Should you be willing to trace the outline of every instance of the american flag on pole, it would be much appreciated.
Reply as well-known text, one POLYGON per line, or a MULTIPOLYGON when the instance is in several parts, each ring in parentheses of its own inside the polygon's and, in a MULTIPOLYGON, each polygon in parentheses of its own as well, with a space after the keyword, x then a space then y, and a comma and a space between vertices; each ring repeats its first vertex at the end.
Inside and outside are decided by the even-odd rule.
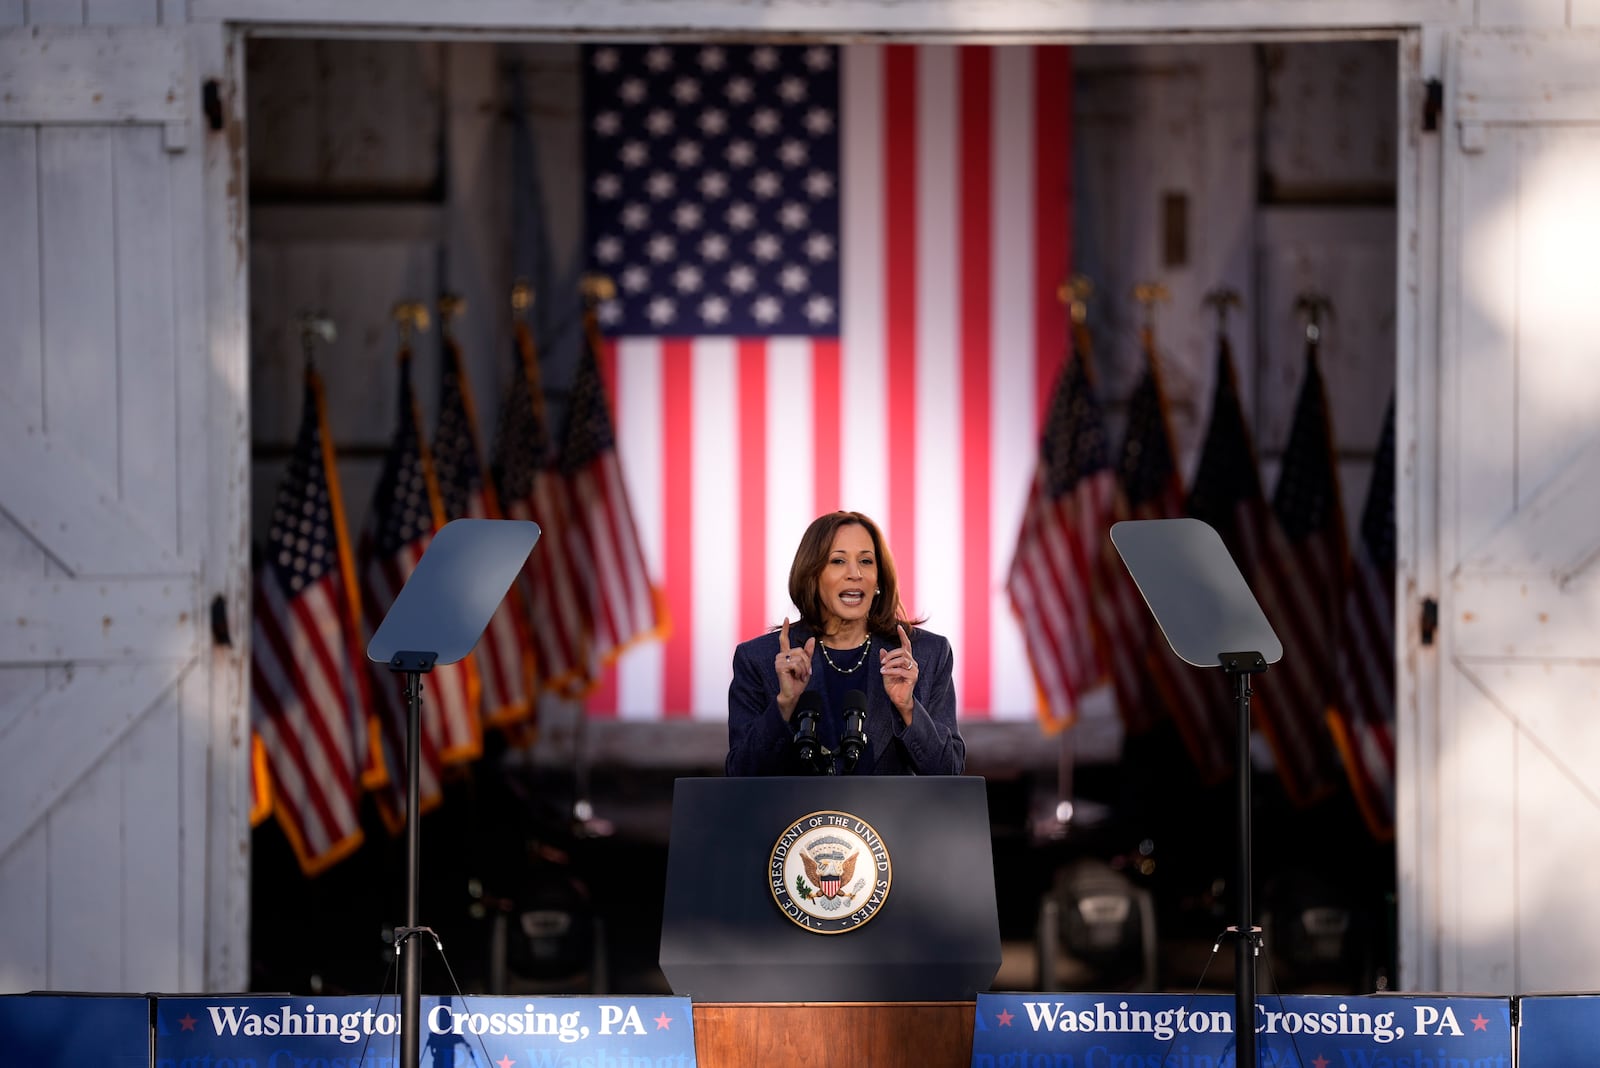
POLYGON ((1042 725, 1051 732, 1073 725, 1077 718, 1079 696, 1105 673, 1095 642, 1093 574, 1101 540, 1106 538, 1115 483, 1101 408, 1090 383, 1083 354, 1079 352, 1063 367, 1048 413, 1007 587, 1026 641, 1038 693, 1038 711, 1042 725))
POLYGON ((269 799, 304 873, 312 876, 353 852, 363 841, 360 819, 361 775, 367 761, 367 698, 354 577, 332 443, 326 422, 320 376, 307 368, 302 418, 287 475, 277 492, 266 547, 255 573, 252 631, 251 697, 252 725, 265 763, 253 761, 255 770, 268 772, 271 782, 252 783, 257 807, 269 799))
POLYGON ((957 647, 956 683, 962 715, 1033 718, 1037 702, 1021 634, 1010 614, 1005 584, 1051 387, 1068 349, 1066 315, 1055 294, 1070 264, 1070 61, 1065 47, 862 45, 841 46, 602 46, 584 52, 588 242, 592 265, 617 280, 619 300, 601 307, 601 372, 615 399, 617 442, 649 571, 660 580, 673 624, 668 640, 630 649, 588 705, 597 716, 725 718, 733 646, 790 616, 786 575, 801 534, 816 514, 842 507, 864 511, 882 525, 897 561, 907 605, 957 647))
POLYGON ((560 469, 546 408, 537 350, 528 326, 520 320, 515 324, 512 377, 502 405, 493 462, 494 479, 508 518, 537 522, 541 531, 539 542, 524 565, 521 582, 529 614, 529 631, 533 641, 538 690, 568 695, 584 692, 590 682, 585 673, 583 598, 579 590, 580 577, 572 565, 567 548, 570 505, 567 482, 560 469))
POLYGON ((628 645, 664 635, 667 621, 662 598, 649 573, 618 454, 609 398, 597 362, 601 343, 592 308, 585 313, 585 343, 568 397, 559 465, 566 478, 571 505, 566 546, 584 597, 586 679, 598 680, 600 668, 613 662, 628 645))
MULTIPOLYGON (((446 332, 443 346, 439 411, 431 449, 446 521, 464 517, 497 519, 502 517, 498 499, 485 474, 471 392, 458 341, 446 332)), ((527 628, 527 614, 521 589, 514 584, 489 621, 474 653, 482 683, 482 718, 485 723, 497 727, 529 718, 535 705, 534 660, 527 628)))
MULTIPOLYGON (((1104 658, 1110 673, 1124 729, 1130 734, 1143 733, 1164 717, 1170 691, 1173 700, 1200 700, 1199 672, 1176 658, 1159 632, 1155 620, 1109 536, 1097 542, 1095 617, 1104 641, 1104 658), (1168 676, 1166 688, 1158 686, 1156 676, 1168 676)), ((1130 398, 1125 433, 1116 464, 1117 484, 1109 522, 1174 518, 1183 515, 1183 489, 1174 454, 1152 330, 1144 328, 1139 337, 1144 370, 1130 398)))
POLYGON ((1391 398, 1373 468, 1355 549, 1338 650, 1338 686, 1329 722, 1343 759, 1355 799, 1371 832, 1382 841, 1393 837, 1395 769, 1394 739, 1395 701, 1394 600, 1396 548, 1395 507, 1395 444, 1394 403, 1391 398))
MULTIPOLYGON (((359 547, 363 613, 374 630, 383 620, 444 519, 436 478, 423 436, 421 415, 411 383, 411 353, 403 347, 399 354, 399 388, 398 423, 382 467, 359 547)), ((469 761, 481 754, 480 683, 471 655, 453 664, 440 665, 423 676, 418 809, 423 813, 442 800, 441 769, 446 765, 469 761)), ((392 830, 403 825, 406 809, 406 765, 409 711, 401 674, 376 664, 372 670, 383 762, 368 775, 368 784, 376 788, 380 811, 392 830)))
POLYGON ((1314 341, 1307 340, 1303 377, 1272 503, 1280 536, 1269 537, 1257 565, 1257 585, 1263 592, 1263 608, 1284 646, 1283 658, 1257 688, 1263 694, 1259 722, 1274 752, 1279 773, 1291 800, 1303 805, 1330 793, 1340 782, 1339 756, 1324 716, 1333 696, 1335 650, 1343 601, 1347 546, 1326 394, 1314 341))
MULTIPOLYGON (((1271 516, 1262 491, 1253 442, 1243 417, 1229 340, 1219 333, 1212 407, 1199 461, 1186 504, 1188 514, 1214 527, 1259 601, 1263 600, 1259 584, 1252 580, 1253 565, 1271 527, 1271 516)), ((1206 699, 1190 703, 1176 701, 1169 706, 1201 781, 1218 782, 1234 769, 1238 734, 1234 692, 1221 671, 1195 668, 1205 676, 1201 684, 1206 699)))

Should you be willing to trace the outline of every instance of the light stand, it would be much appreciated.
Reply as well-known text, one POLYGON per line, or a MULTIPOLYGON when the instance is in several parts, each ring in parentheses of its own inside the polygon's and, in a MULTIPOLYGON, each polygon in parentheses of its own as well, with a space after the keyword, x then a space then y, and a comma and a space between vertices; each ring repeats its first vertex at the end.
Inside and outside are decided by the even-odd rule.
POLYGON ((418 1068, 420 1061, 420 956, 410 941, 423 933, 438 941, 431 929, 419 926, 420 864, 420 822, 417 815, 420 790, 421 676, 441 664, 455 663, 470 653, 524 564, 541 533, 535 522, 460 518, 445 525, 435 535, 369 643, 367 658, 403 675, 407 701, 406 870, 406 924, 396 931, 396 947, 402 958, 401 1068, 418 1068))
POLYGON ((1111 526, 1111 538, 1171 648, 1185 662, 1198 667, 1221 667, 1232 682, 1237 716, 1238 835, 1237 924, 1228 931, 1236 937, 1235 1065, 1255 1068, 1255 959, 1261 950, 1260 932, 1252 920, 1252 807, 1250 776, 1250 678, 1282 658, 1282 645, 1216 531, 1198 519, 1187 518, 1120 522, 1111 526))

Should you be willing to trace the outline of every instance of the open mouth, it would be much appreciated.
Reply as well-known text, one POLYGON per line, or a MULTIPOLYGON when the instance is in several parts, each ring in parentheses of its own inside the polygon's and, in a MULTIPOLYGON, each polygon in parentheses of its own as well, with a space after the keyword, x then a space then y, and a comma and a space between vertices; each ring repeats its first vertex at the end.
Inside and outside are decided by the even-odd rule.
POLYGON ((866 599, 864 591, 858 590, 846 590, 839 593, 839 599, 843 604, 853 607, 858 606, 864 603, 866 599))

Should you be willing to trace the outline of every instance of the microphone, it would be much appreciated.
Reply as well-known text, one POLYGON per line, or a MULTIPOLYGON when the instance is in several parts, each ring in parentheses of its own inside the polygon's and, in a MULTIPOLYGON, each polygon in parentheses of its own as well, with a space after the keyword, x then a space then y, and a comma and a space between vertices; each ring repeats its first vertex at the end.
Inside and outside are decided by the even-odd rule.
POLYGON ((867 711, 866 695, 860 690, 852 689, 844 694, 844 728, 840 743, 840 751, 845 774, 853 772, 867 744, 864 728, 867 711))
POLYGON ((817 756, 820 746, 816 729, 822 712, 822 697, 818 692, 806 691, 799 695, 793 716, 794 746, 799 760, 809 769, 815 769, 817 756))

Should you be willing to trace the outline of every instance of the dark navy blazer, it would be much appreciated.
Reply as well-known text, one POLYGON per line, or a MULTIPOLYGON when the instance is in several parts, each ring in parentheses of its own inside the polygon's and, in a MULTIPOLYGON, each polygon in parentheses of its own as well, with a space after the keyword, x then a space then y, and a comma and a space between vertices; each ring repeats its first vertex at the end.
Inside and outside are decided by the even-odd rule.
MULTIPOLYGON (((869 752, 859 767, 875 774, 962 774, 966 752, 956 724, 956 702, 952 676, 953 655, 947 638, 926 630, 908 628, 919 676, 913 691, 914 710, 911 725, 906 725, 887 694, 878 666, 879 641, 875 638, 862 689, 868 699, 865 731, 869 752)), ((726 775, 739 776, 807 773, 795 757, 791 728, 777 707, 778 681, 775 662, 780 646, 780 635, 775 630, 737 645, 733 660, 733 678, 729 692, 729 749, 725 764, 726 775)), ((842 728, 843 709, 826 707, 819 733, 831 749, 842 728)), ((831 670, 818 649, 806 690, 827 696, 823 672, 831 670)), ((812 635, 805 626, 790 624, 790 647, 801 648, 812 635)))

